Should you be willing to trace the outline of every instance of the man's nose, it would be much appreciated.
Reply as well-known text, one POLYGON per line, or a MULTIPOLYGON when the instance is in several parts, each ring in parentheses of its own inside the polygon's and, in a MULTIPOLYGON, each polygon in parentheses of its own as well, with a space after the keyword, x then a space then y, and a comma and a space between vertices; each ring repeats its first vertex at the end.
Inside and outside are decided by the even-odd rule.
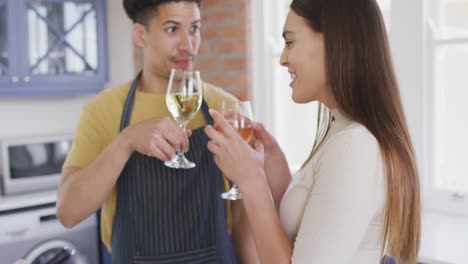
POLYGON ((188 51, 192 51, 193 47, 192 42, 192 38, 189 34, 185 33, 187 34, 182 34, 182 35, 179 42, 179 49, 181 50, 188 51))

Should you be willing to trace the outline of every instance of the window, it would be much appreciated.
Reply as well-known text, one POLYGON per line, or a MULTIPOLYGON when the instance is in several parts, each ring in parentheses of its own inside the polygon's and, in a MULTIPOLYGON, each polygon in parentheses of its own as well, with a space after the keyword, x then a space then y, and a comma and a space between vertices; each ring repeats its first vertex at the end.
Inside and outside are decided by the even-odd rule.
POLYGON ((468 98, 468 76, 466 72, 468 68, 468 0, 419 0, 415 1, 395 0, 378 0, 390 32, 390 41, 408 122, 417 154, 423 186, 423 202, 425 208, 457 214, 468 214, 467 198, 468 186, 468 167, 465 153, 468 148, 468 119, 463 116, 468 98))
POLYGON ((427 44, 428 48, 427 55, 430 63, 428 71, 428 87, 431 92, 428 97, 429 103, 433 109, 431 122, 428 126, 431 132, 429 142, 432 146, 432 165, 431 169, 432 187, 437 191, 445 191, 454 192, 454 197, 462 198, 464 193, 468 192, 468 164, 466 159, 468 147, 468 119, 462 114, 466 112, 465 106, 468 99, 468 0, 443 0, 439 1, 429 1, 427 23, 429 31, 427 44))
POLYGON ((35 75, 76 74, 91 74, 97 70, 98 63, 97 58, 98 43, 96 38, 97 34, 96 11, 92 3, 81 3, 67 1, 58 3, 35 3, 28 5, 28 39, 33 40, 29 46, 30 62, 31 72, 35 75))

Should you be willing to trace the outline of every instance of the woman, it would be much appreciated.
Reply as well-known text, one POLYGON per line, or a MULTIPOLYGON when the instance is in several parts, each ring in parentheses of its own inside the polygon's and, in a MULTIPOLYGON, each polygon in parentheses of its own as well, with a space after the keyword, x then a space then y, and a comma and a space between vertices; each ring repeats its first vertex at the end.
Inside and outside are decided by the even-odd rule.
POLYGON ((290 176, 285 158, 273 137, 259 123, 255 127, 256 142, 254 150, 238 136, 218 112, 210 112, 225 136, 208 126, 205 130, 211 140, 207 147, 214 153, 216 163, 228 178, 238 185, 243 195, 241 214, 237 221, 243 223, 233 233, 239 257, 245 261, 258 260, 262 263, 379 263, 384 253, 391 255, 399 263, 416 263, 420 238, 420 209, 419 182, 414 153, 404 115, 392 64, 384 24, 375 0, 293 0, 283 31, 285 45, 280 62, 291 74, 292 99, 297 103, 320 102, 325 106, 321 112, 321 128, 311 155, 294 178, 290 176))

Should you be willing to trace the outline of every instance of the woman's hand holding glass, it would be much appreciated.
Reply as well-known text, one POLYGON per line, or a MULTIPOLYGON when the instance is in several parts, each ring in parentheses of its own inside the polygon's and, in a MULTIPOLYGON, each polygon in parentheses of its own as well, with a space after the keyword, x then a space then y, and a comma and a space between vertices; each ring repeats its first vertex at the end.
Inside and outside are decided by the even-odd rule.
MULTIPOLYGON (((252 107, 250 101, 221 101, 221 113, 228 122, 244 140, 248 143, 252 140, 253 135, 254 131, 253 124, 253 114, 252 107)), ((237 200, 242 198, 241 192, 239 190, 236 184, 233 184, 232 188, 228 191, 221 194, 221 198, 229 200, 237 200)))
MULTIPOLYGON (((208 144, 208 149, 215 154, 215 162, 223 173, 227 177, 233 182, 241 187, 253 179, 249 178, 249 171, 263 170, 262 162, 264 158, 263 147, 260 141, 253 142, 254 148, 251 147, 248 142, 245 141, 236 130, 236 127, 230 124, 229 119, 227 119, 221 114, 213 110, 209 110, 215 122, 216 129, 210 126, 206 127, 205 132, 211 139, 208 144)), ((236 197, 229 197, 227 193, 225 199, 230 199, 236 197)), ((253 132, 249 132, 252 136, 253 132)))

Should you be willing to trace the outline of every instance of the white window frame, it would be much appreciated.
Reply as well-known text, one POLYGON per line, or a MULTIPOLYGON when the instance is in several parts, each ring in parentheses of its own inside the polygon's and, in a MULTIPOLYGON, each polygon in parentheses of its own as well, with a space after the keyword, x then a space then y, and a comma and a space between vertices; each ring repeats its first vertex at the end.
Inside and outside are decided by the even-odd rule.
MULTIPOLYGON (((277 13, 279 9, 279 1, 263 0, 250 1, 251 5, 250 11, 251 25, 251 38, 250 74, 252 82, 252 95, 254 103, 254 111, 257 119, 263 122, 266 127, 271 130, 275 127, 273 116, 269 113, 273 113, 273 109, 274 95, 270 88, 273 87, 273 73, 272 68, 268 66, 271 60, 271 57, 277 47, 275 43, 281 43, 280 39, 274 39, 271 31, 274 26, 270 22, 268 15, 273 13, 277 13)), ((285 21, 280 18, 277 21, 282 24, 285 21)), ((275 133, 276 131, 271 132, 275 133)))
POLYGON ((424 128, 425 134, 423 143, 426 149, 423 164, 425 169, 424 178, 425 182, 424 189, 424 208, 430 210, 445 213, 459 215, 468 215, 468 197, 465 193, 461 193, 453 191, 448 191, 437 189, 434 184, 436 180, 435 167, 436 160, 435 153, 435 133, 436 125, 434 119, 434 112, 436 108, 434 95, 435 93, 435 85, 432 76, 434 76, 434 64, 433 51, 439 46, 444 46, 454 44, 468 44, 468 38, 460 38, 456 37, 442 38, 437 35, 437 30, 429 17, 429 5, 436 5, 435 1, 426 1, 424 25, 425 34, 424 38, 425 42, 425 62, 426 67, 425 72, 425 85, 427 89, 424 98, 424 113, 426 113, 424 119, 424 128))
POLYGON ((423 209, 433 211, 455 215, 468 215, 468 201, 459 194, 454 192, 435 190, 435 176, 433 167, 434 161, 434 129, 433 112, 435 108, 433 95, 435 86, 431 77, 434 63, 432 57, 434 45, 446 43, 461 43, 466 39, 449 39, 430 41, 433 36, 428 18, 428 6, 434 0, 392 0, 390 13, 391 29, 389 33, 390 46, 392 50, 393 60, 399 83, 404 108, 417 158, 421 182, 423 209))

